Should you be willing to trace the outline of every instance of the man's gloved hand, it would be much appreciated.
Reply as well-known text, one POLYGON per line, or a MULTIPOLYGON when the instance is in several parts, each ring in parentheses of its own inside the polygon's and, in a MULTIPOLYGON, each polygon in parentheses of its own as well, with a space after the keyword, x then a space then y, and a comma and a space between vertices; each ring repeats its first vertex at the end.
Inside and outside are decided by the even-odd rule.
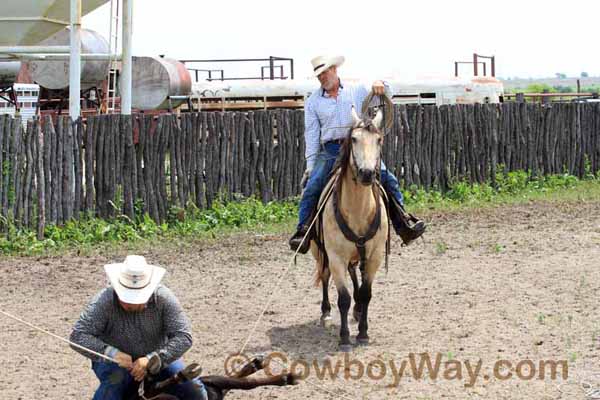
POLYGON ((142 381, 145 377, 147 372, 147 368, 149 360, 147 357, 139 357, 133 364, 132 368, 130 372, 136 381, 142 381))
POLYGON ((133 364, 132 357, 129 355, 120 351, 118 351, 114 357, 115 361, 117 361, 118 365, 123 368, 129 370, 131 369, 133 364))
POLYGON ((304 189, 310 177, 312 170, 308 169, 306 169, 301 180, 301 185, 302 189, 304 189))
POLYGON ((385 93, 385 86, 383 82, 379 80, 377 81, 375 81, 372 86, 372 92, 376 95, 384 95, 385 93))

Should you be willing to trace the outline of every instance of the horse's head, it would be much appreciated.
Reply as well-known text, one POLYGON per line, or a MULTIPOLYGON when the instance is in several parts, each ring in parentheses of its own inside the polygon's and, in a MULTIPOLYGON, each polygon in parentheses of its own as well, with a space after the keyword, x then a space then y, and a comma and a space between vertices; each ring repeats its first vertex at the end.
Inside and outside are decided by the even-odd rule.
POLYGON ((353 125, 344 144, 345 148, 341 153, 346 155, 346 166, 352 169, 353 177, 359 182, 364 185, 372 185, 376 178, 380 168, 381 160, 380 156, 383 138, 383 134, 381 129, 383 120, 383 115, 380 109, 372 120, 369 117, 359 118, 353 106, 352 111, 353 125))

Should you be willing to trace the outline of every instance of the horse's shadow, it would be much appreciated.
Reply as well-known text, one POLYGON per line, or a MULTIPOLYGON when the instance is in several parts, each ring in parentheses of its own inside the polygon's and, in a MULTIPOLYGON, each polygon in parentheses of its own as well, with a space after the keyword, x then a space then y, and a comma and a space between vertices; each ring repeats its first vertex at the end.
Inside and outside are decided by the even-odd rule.
POLYGON ((335 323, 326 328, 321 326, 318 319, 299 324, 290 325, 283 327, 273 327, 266 333, 270 339, 271 346, 264 346, 249 348, 248 352, 252 354, 265 353, 280 352, 290 359, 304 359, 317 360, 325 358, 338 352, 339 329, 339 325, 335 323))

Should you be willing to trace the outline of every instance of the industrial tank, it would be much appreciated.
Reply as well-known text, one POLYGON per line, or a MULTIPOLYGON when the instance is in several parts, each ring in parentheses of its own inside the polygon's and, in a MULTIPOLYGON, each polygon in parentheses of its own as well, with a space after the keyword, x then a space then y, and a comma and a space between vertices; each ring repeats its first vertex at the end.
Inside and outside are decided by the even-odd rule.
POLYGON ((174 96, 189 96, 191 93, 191 77, 184 64, 176 60, 162 57, 133 57, 132 74, 132 107, 141 110, 166 109, 170 104, 173 108, 179 105, 185 100, 179 99, 173 99, 169 103, 169 97, 174 96))
POLYGON ((17 61, 12 62, 0 62, 0 85, 10 85, 14 83, 21 67, 21 62, 17 61))
MULTIPOLYGON (((36 60, 29 62, 29 70, 34 81, 41 86, 48 89, 66 89, 69 85, 69 60, 53 61, 36 60)), ((86 89, 97 86, 107 78, 108 68, 108 61, 90 60, 81 60, 81 89, 86 89)), ((105 54, 109 53, 109 44, 100 34, 94 31, 86 29, 82 29, 81 34, 81 50, 82 54, 105 54)), ((69 45, 70 41, 69 33, 69 29, 64 29, 41 42, 40 45, 69 45)))

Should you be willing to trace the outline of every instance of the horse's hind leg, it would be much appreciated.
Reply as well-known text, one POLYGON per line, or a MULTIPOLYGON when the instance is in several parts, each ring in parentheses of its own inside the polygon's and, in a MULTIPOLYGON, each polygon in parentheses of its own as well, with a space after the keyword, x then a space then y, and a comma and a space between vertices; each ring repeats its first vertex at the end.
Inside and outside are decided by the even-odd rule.
POLYGON ((353 300, 354 298, 353 316, 354 320, 358 322, 360 319, 361 311, 361 307, 359 299, 359 287, 356 269, 356 263, 348 263, 348 269, 353 285, 353 300))
POLYGON ((332 320, 331 313, 331 307, 328 294, 329 282, 331 274, 329 268, 324 268, 321 278, 322 288, 323 292, 322 297, 321 312, 322 312, 320 320, 321 324, 324 328, 328 328, 331 324, 332 320))

